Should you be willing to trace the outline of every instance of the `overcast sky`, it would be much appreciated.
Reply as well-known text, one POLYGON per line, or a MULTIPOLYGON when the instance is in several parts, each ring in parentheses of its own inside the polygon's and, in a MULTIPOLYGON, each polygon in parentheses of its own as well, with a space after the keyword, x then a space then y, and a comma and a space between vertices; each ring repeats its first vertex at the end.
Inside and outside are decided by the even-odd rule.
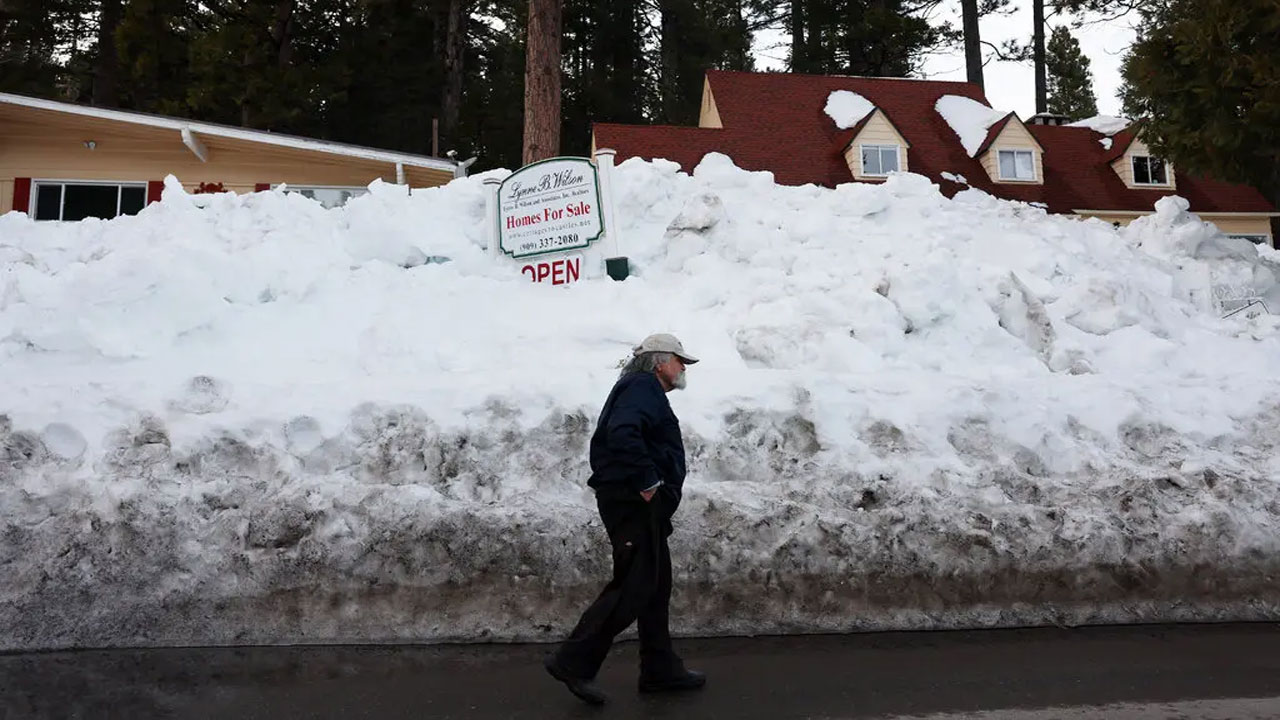
MULTIPOLYGON (((1088 25, 1073 31, 1090 60, 1099 113, 1118 116, 1121 106, 1117 93, 1121 82, 1120 65, 1124 54, 1134 37, 1132 21, 1124 19, 1088 25)), ((985 67, 984 75, 987 98, 996 109, 1016 111, 1024 120, 1034 114, 1034 72, 1030 63, 1024 64, 993 61, 985 67)), ((1031 0, 1013 0, 1014 13, 1009 16, 988 16, 982 20, 981 31, 983 40, 997 44, 1006 39, 1029 40, 1031 33, 1031 0)), ((966 77, 963 49, 958 46, 953 52, 928 56, 923 71, 931 79, 964 81, 966 77)), ((761 33, 756 42, 757 65, 763 69, 784 69, 787 48, 777 46, 787 40, 781 33, 761 33)), ((957 28, 961 27, 959 0, 947 0, 946 7, 938 13, 937 20, 949 20, 957 28)), ((1071 22, 1071 17, 1049 17, 1049 28, 1071 22)))

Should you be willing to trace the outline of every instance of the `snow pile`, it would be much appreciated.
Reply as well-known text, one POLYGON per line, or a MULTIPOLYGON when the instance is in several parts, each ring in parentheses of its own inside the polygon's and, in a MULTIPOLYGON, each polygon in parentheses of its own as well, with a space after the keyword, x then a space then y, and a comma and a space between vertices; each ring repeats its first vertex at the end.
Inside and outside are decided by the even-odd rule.
POLYGON ((603 247, 584 252, 587 281, 557 288, 529 284, 512 261, 484 253, 482 177, 414 193, 385 184, 333 211, 293 194, 187 196, 175 185, 137 217, 59 225, 0 216, 0 618, 2 648, 167 644, 549 639, 562 635, 607 574, 608 557, 586 482, 586 446, 599 408, 630 345, 651 331, 674 331, 702 360, 672 399, 688 443, 690 473, 674 539, 677 630, 710 633, 1280 617, 1280 494, 1278 324, 1273 316, 1221 318, 1214 288, 1228 286, 1269 293, 1277 278, 1273 254, 1250 256, 1171 200, 1124 231, 965 190, 949 201, 924 177, 900 173, 877 185, 783 187, 710 154, 690 177, 669 162, 624 162, 614 187, 634 276, 622 284, 603 279, 603 247))
POLYGON ((975 155, 985 139, 990 127, 1006 117, 1009 113, 992 109, 986 105, 966 97, 951 95, 944 95, 936 102, 935 108, 960 139, 963 146, 971 157, 975 155))
POLYGON ((1131 124, 1131 120, 1121 117, 1102 115, 1093 117, 1070 123, 1065 126, 1070 127, 1083 127, 1091 129, 1103 135, 1110 137, 1124 130, 1131 124))
POLYGON ((875 110, 875 105, 860 94, 844 90, 837 90, 829 94, 824 111, 836 124, 841 129, 852 128, 875 110))

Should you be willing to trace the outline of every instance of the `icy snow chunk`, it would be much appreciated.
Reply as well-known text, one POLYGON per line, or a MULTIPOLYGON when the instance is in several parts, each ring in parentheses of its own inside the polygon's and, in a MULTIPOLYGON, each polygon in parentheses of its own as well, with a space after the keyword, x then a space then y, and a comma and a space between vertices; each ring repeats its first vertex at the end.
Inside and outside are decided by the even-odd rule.
POLYGON ((726 188, 742 188, 763 189, 774 185, 774 177, 771 171, 748 171, 737 167, 729 156, 716 152, 706 154, 694 170, 693 176, 703 182, 726 188))
MULTIPOLYGON (((1128 127, 1132 123, 1129 119, 1113 116, 1099 115, 1093 117, 1070 123, 1065 126, 1070 127, 1085 127, 1107 136, 1112 136, 1128 127)), ((1108 144, 1106 148, 1110 149, 1108 144)))
POLYGON ((1000 296, 996 308, 1000 326, 1012 335, 1025 343, 1041 361, 1048 365, 1053 352, 1053 345, 1056 335, 1045 306, 1014 273, 1010 273, 1006 282, 999 287, 1000 296))
POLYGON ((305 455, 320 447, 325 441, 319 422, 314 418, 307 416, 299 416, 286 423, 284 427, 286 446, 290 452, 296 455, 305 455))
POLYGON ((1103 146, 1105 150, 1110 150, 1113 145, 1113 140, 1110 136, 1099 140, 1099 143, 1103 146))
POLYGON ((847 129, 853 127, 875 110, 875 105, 858 93, 845 90, 836 90, 829 94, 824 111, 836 124, 841 129, 847 129))
POLYGON ((966 151, 970 156, 974 156, 986 137, 989 128, 1010 113, 995 110, 977 101, 962 96, 944 95, 936 102, 935 109, 944 119, 960 139, 966 151))
POLYGON ((704 192, 689 197, 679 215, 671 221, 667 228, 667 237, 686 231, 700 233, 710 230, 723 218, 725 213, 723 203, 719 196, 710 192, 704 192))
POLYGON ((80 459, 84 454, 87 448, 87 442, 83 435, 73 427, 64 423, 51 423, 44 428, 40 437, 44 445, 52 455, 62 460, 72 461, 80 459))
POLYGON ((959 184, 969 184, 965 176, 944 171, 940 174, 942 178, 959 184))
POLYGON ((229 401, 230 389, 227 383, 213 377, 201 375, 193 377, 187 381, 178 397, 173 399, 170 403, 171 408, 178 411, 193 414, 206 414, 219 412, 226 408, 229 401))

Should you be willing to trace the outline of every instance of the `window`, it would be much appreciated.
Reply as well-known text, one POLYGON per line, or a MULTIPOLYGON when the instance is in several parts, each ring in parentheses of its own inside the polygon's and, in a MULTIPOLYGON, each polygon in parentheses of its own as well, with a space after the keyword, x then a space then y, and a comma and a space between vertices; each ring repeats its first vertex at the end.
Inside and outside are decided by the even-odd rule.
POLYGON ((1035 173, 1034 156, 1033 152, 1028 150, 998 150, 999 174, 1001 180, 1021 180, 1028 181, 1036 179, 1035 173))
POLYGON ((1132 159, 1134 179, 1134 183, 1138 185, 1168 185, 1166 168, 1163 160, 1154 157, 1144 156, 1133 156, 1132 159))
POLYGON ((326 208, 332 208, 342 206, 350 199, 367 193, 368 189, 364 187, 303 186, 294 186, 285 184, 285 191, 298 194, 321 203, 326 208))
POLYGON ((889 173, 899 171, 898 155, 900 149, 895 145, 861 145, 862 165, 862 174, 869 176, 887 176, 889 173))
POLYGON ((1271 245, 1271 236, 1267 234, 1235 234, 1233 233, 1226 236, 1230 238, 1247 240, 1256 244, 1271 245))
POLYGON ((91 217, 109 219, 122 215, 135 215, 146 205, 146 183, 104 183, 69 181, 36 181, 34 191, 34 220, 76 221, 91 217))

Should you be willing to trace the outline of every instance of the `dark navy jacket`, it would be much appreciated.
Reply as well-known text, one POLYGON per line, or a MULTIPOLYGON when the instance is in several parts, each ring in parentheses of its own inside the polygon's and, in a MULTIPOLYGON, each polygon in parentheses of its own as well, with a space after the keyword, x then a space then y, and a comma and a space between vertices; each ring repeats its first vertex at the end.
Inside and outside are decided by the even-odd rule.
POLYGON ((679 423, 656 375, 646 372, 630 373, 618 380, 606 401, 590 444, 590 464, 593 472, 588 484, 594 488, 625 486, 638 493, 662 480, 663 485, 659 490, 670 502, 670 512, 678 504, 686 471, 685 456, 679 423))

